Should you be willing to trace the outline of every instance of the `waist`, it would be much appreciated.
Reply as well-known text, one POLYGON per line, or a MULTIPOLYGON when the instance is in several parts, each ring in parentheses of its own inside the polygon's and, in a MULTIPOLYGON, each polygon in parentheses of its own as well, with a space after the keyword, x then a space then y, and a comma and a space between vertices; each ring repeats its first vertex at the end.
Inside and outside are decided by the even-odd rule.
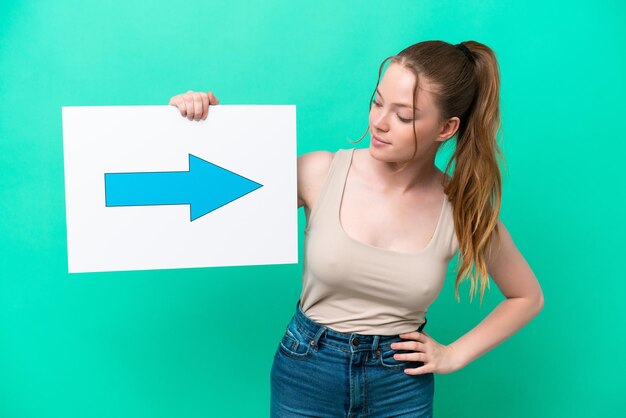
MULTIPOLYGON (((315 321, 306 315, 302 310, 300 304, 300 299, 296 304, 296 311, 292 319, 295 323, 301 333, 306 334, 313 344, 317 344, 321 339, 325 342, 348 351, 366 351, 375 350, 379 347, 385 347, 395 342, 406 341, 397 335, 368 335, 356 333, 346 333, 337 331, 315 321)), ((414 331, 421 332, 426 324, 426 317, 424 322, 414 331)))

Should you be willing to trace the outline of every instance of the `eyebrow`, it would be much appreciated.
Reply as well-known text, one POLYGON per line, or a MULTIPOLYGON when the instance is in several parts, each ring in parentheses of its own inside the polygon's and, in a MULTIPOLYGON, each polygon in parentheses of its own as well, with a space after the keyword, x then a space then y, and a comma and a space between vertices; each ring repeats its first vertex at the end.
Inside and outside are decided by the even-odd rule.
MULTIPOLYGON (((395 105, 399 107, 404 107, 411 108, 412 106, 407 104, 399 103, 392 103, 392 105, 395 105)), ((376 91, 381 98, 382 98, 382 94, 380 92, 378 88, 376 88, 376 91)), ((415 111, 421 111, 420 109, 416 108, 415 107, 415 111)))

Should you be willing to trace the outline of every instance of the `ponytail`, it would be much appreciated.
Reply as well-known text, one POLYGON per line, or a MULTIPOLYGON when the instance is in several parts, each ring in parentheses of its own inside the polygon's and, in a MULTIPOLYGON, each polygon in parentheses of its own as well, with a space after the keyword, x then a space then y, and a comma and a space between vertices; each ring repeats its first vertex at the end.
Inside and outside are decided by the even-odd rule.
POLYGON ((475 76, 475 93, 468 109, 462 117, 454 152, 444 171, 448 172, 453 161, 455 165, 453 175, 445 187, 445 191, 453 205, 453 218, 460 249, 460 257, 461 261, 456 280, 455 297, 459 300, 458 287, 464 276, 469 276, 471 281, 470 302, 477 290, 477 282, 481 283, 480 305, 483 298, 485 289, 489 284, 486 262, 485 258, 493 256, 487 252, 490 242, 499 233, 498 220, 501 205, 502 181, 497 157, 504 158, 496 140, 500 122, 499 93, 499 72, 496 59, 492 50, 477 42, 469 41, 464 43, 471 53, 474 61, 471 68, 475 76))

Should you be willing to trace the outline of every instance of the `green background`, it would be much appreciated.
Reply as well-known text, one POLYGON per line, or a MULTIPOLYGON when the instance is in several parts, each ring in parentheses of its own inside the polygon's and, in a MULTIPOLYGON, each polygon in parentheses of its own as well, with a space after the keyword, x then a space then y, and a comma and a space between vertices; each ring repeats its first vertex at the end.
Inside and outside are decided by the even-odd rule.
MULTIPOLYGON (((269 416, 269 373, 275 351, 301 291, 303 210, 299 211, 300 264, 83 274, 67 274, 61 105, 166 105, 171 96, 191 90, 214 91, 222 104, 297 104, 298 154, 321 149, 348 148, 367 128, 368 104, 382 59, 417 41, 438 39, 453 43, 474 39, 493 48, 500 62, 502 89, 502 139, 506 162, 501 218, 540 281, 546 298, 543 311, 517 334, 458 372, 436 376, 435 417, 626 417, 624 342, 624 190, 622 129, 625 87, 625 4, 620 1, 472 1, 333 1, 297 2, 189 1, 175 2, 45 0, 1 2, 0 11, 0 416, 9 418, 86 417, 258 417, 269 416)), ((461 304, 454 300, 453 259, 444 289, 429 311, 428 334, 446 345, 470 330, 504 298, 493 282, 481 308, 476 298, 470 305, 468 281, 461 286, 461 304)), ((450 152, 448 148, 436 160, 442 169, 450 152)), ((369 146, 369 136, 356 147, 369 146)))

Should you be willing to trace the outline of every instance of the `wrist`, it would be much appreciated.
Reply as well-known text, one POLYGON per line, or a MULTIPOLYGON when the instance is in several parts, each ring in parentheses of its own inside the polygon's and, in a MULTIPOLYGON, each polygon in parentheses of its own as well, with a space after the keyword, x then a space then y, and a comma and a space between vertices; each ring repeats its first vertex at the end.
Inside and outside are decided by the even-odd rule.
POLYGON ((459 370, 465 367, 468 362, 464 353, 461 349, 453 343, 448 345, 449 352, 450 350, 452 360, 452 364, 455 370, 459 370))

